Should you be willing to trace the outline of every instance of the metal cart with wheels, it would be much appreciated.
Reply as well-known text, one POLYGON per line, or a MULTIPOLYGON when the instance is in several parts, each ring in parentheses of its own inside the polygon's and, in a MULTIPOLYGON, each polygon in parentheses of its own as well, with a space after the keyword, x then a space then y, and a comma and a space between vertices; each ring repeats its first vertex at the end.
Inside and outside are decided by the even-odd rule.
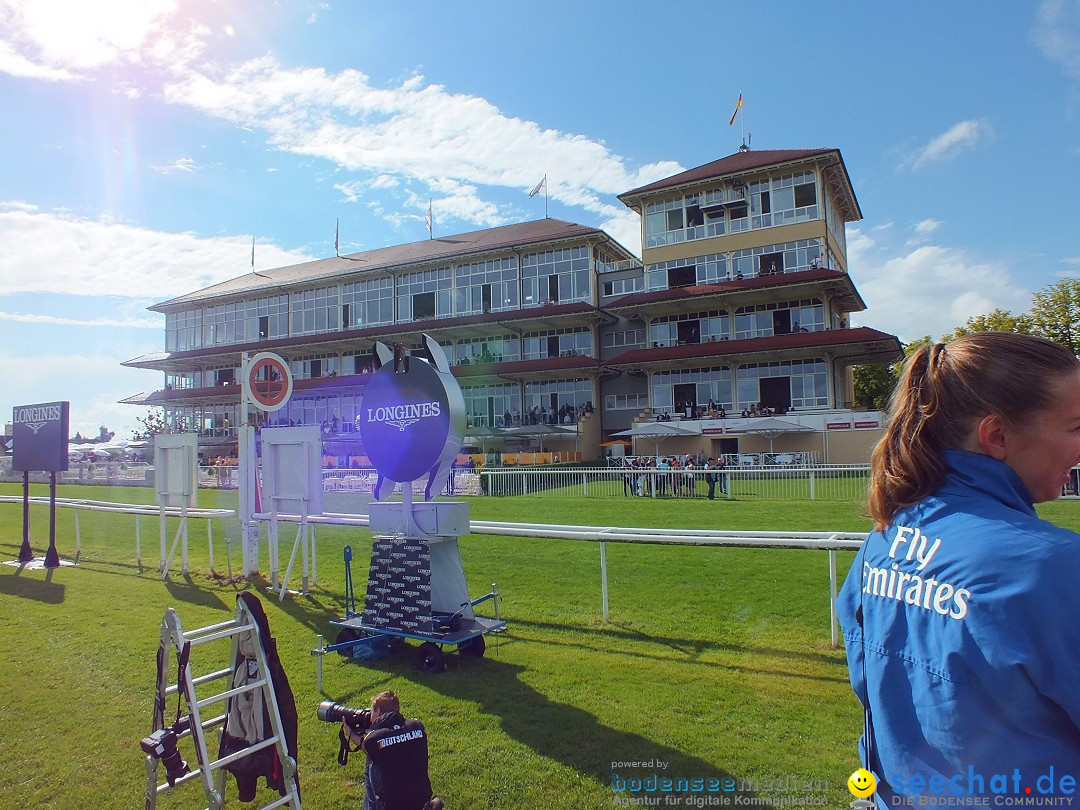
POLYGON ((486 650, 485 634, 503 630, 507 624, 499 615, 499 592, 493 582, 491 592, 465 603, 455 613, 433 610, 416 622, 418 626, 427 622, 428 630, 403 628, 399 620, 397 626, 390 626, 379 614, 378 608, 373 609, 370 587, 365 609, 358 612, 352 576, 352 547, 347 545, 344 551, 346 616, 340 619, 331 620, 330 624, 339 628, 333 643, 324 646, 320 635, 318 646, 311 654, 318 656, 318 678, 320 691, 322 655, 333 652, 358 660, 377 660, 387 656, 396 643, 408 640, 421 642, 416 651, 416 667, 422 671, 436 673, 446 670, 446 648, 454 648, 461 657, 482 658, 486 650), (494 617, 475 616, 471 608, 488 601, 493 603, 494 617))

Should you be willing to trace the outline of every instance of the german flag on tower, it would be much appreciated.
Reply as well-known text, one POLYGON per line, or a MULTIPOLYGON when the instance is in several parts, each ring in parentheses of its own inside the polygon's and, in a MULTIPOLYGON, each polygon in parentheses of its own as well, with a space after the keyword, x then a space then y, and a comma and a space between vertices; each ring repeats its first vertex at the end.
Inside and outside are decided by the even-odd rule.
POLYGON ((743 98, 741 93, 740 93, 735 109, 731 117, 729 122, 729 126, 733 125, 735 121, 739 111, 743 104, 743 98))

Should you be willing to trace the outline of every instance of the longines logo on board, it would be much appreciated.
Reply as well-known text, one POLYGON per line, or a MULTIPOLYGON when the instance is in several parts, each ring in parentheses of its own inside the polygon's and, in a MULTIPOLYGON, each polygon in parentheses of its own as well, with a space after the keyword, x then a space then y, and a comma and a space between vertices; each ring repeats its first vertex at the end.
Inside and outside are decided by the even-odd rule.
POLYGON ((62 419, 62 405, 58 403, 53 405, 16 408, 14 412, 14 423, 27 426, 36 435, 48 422, 62 419))
POLYGON ((367 422, 372 423, 384 423, 398 428, 400 431, 426 417, 438 417, 441 413, 441 403, 436 401, 420 403, 413 403, 402 405, 367 408, 367 422))

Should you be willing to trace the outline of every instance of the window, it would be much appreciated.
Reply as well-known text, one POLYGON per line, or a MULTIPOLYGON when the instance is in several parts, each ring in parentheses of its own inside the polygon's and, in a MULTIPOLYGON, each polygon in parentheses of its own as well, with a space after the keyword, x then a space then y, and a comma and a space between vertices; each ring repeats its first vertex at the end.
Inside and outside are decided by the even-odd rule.
POLYGON ((564 329, 525 333, 522 340, 522 359, 526 360, 541 359, 549 357, 581 355, 592 356, 592 334, 586 326, 574 329, 564 329))
POLYGON ((349 306, 348 320, 343 320, 343 328, 353 328, 393 323, 393 279, 387 275, 382 277, 343 285, 341 299, 343 306, 349 306))
POLYGON ((435 305, 435 293, 420 293, 412 296, 412 318, 415 320, 426 318, 433 318, 436 312, 435 305))
POLYGON ((604 334, 603 339, 603 344, 605 348, 615 348, 627 346, 639 346, 643 344, 645 340, 645 329, 635 329, 631 330, 614 331, 604 334))
POLYGON ((339 296, 338 288, 334 286, 302 291, 291 295, 290 307, 292 334, 297 335, 333 331, 340 328, 339 316, 340 312, 338 300, 339 296))
POLYGON ((693 394, 693 401, 700 406, 711 403, 731 411, 732 389, 731 383, 732 374, 729 366, 714 367, 657 372, 652 375, 652 406, 654 410, 665 410, 670 411, 674 409, 676 388, 680 388, 680 399, 685 400, 687 391, 693 394), (689 390, 683 386, 693 386, 689 390))
POLYGON ((583 246, 525 255, 521 258, 522 307, 542 306, 546 302, 592 301, 593 295, 591 287, 592 274, 589 248, 583 246))
POLYGON ((639 411, 649 407, 647 393, 630 393, 628 394, 614 394, 605 396, 605 410, 632 410, 639 411))
POLYGON ((622 295, 644 290, 644 277, 640 275, 629 278, 619 279, 609 282, 603 284, 602 295, 609 296, 622 295))
POLYGON ((794 191, 794 204, 796 208, 806 207, 816 205, 817 201, 816 196, 816 186, 814 182, 805 183, 795 186, 794 191))

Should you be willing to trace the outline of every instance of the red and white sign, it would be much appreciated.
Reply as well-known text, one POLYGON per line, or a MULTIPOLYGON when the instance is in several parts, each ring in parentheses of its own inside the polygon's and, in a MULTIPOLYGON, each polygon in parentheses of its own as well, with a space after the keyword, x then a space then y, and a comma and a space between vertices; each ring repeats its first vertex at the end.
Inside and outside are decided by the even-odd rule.
POLYGON ((263 352, 257 354, 249 360, 247 371, 243 378, 248 397, 252 405, 261 410, 268 412, 275 411, 287 403, 292 393, 293 379, 287 363, 278 355, 268 352, 263 352))
POLYGON ((877 428, 881 426, 877 420, 871 421, 856 421, 853 426, 857 429, 862 428, 877 428))
POLYGON ((851 424, 848 422, 830 422, 826 423, 826 430, 846 430, 851 429, 851 424))

